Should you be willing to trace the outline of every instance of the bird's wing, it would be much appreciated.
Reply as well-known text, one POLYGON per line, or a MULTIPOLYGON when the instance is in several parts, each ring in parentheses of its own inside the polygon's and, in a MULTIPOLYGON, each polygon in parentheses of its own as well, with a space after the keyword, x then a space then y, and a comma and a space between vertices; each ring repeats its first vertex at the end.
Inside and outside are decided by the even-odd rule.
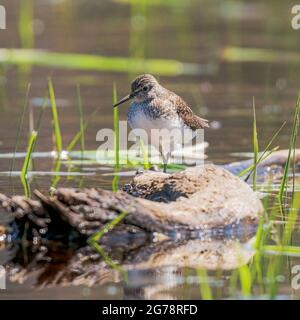
POLYGON ((173 93, 172 98, 171 97, 174 106, 175 106, 177 114, 182 118, 183 122, 193 130, 201 129, 209 127, 208 120, 202 118, 194 114, 192 110, 182 98, 177 95, 173 93))

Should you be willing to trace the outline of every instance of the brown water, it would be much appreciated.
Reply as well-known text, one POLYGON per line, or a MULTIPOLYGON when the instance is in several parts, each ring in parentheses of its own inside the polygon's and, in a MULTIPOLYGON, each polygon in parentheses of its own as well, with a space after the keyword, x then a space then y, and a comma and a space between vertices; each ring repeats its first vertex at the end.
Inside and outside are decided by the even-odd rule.
MULTIPOLYGON (((211 75, 160 76, 160 80, 164 86, 176 92, 186 100, 196 113, 212 121, 212 128, 205 131, 205 139, 209 144, 207 151, 208 160, 218 164, 243 159, 243 152, 252 152, 252 98, 255 96, 259 143, 262 149, 284 121, 288 121, 275 144, 287 149, 293 112, 299 87, 298 75, 300 65, 291 63, 249 62, 240 63, 223 60, 220 52, 228 46, 261 48, 279 50, 286 54, 290 52, 298 53, 300 48, 300 31, 292 30, 290 20, 293 1, 215 1, 153 1, 143 9, 126 1, 43 0, 34 2, 34 47, 51 51, 93 54, 113 56, 173 59, 200 64, 213 64, 217 70, 211 75)), ((115 81, 120 96, 128 92, 133 74, 105 72, 89 72, 41 67, 34 67, 27 75, 16 67, 0 66, 1 99, 0 104, 0 192, 8 194, 20 194, 24 192, 18 176, 10 178, 4 173, 11 170, 12 156, 5 158, 2 154, 14 152, 18 125, 24 101, 27 83, 31 83, 30 99, 35 122, 39 113, 39 107, 35 105, 36 98, 42 98, 47 87, 47 77, 52 76, 59 109, 59 117, 65 148, 79 129, 79 118, 77 109, 76 86, 80 82, 85 119, 98 107, 98 112, 89 124, 85 137, 85 150, 96 150, 100 143, 96 141, 96 132, 103 127, 112 128, 112 88, 115 81)), ((1 293, 2 298, 102 298, 106 297, 129 298, 128 287, 121 282, 117 284, 113 281, 89 289, 85 286, 36 290, 34 277, 22 284, 10 283, 7 291, 1 293)), ((166 297, 183 298, 200 298, 198 284, 193 276, 188 282, 185 276, 173 269, 165 274, 165 281, 171 285, 166 287, 166 297)), ((0 48, 20 48, 21 43, 18 25, 20 0, 2 0, 7 12, 8 29, 0 32, 0 48)), ((57 186, 94 186, 110 188, 112 177, 103 174, 113 170, 91 165, 80 169, 91 174, 68 178, 62 177, 57 186)), ((35 151, 48 152, 54 148, 51 124, 51 111, 48 107, 43 117, 35 151)), ((130 274, 131 285, 140 288, 153 285, 161 280, 155 273, 142 275, 137 271, 130 274)), ((228 277, 212 275, 211 280, 220 297, 227 297, 228 277)), ((34 160, 35 171, 51 171, 55 163, 49 157, 34 160)), ((51 183, 51 177, 36 175, 30 186, 47 191, 51 183)), ((27 112, 18 148, 19 153, 26 151, 29 128, 27 112)), ((289 271, 288 267, 279 293, 289 297, 293 294, 288 277, 289 271)), ((15 160, 14 170, 19 172, 24 158, 15 160)), ((120 108, 120 119, 126 119, 126 107, 120 108)), ((5 261, 11 252, 3 250, 0 255, 5 261)), ((60 170, 65 172, 69 169, 63 165, 60 170)), ((129 179, 122 178, 121 184, 129 179)))

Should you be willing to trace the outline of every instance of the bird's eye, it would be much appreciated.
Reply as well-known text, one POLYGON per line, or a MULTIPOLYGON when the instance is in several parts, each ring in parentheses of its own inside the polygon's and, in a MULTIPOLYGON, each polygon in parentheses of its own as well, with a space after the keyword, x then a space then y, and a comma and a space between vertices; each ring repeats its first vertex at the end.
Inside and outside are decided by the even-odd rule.
POLYGON ((147 92, 149 88, 148 86, 144 86, 143 89, 144 92, 147 92))

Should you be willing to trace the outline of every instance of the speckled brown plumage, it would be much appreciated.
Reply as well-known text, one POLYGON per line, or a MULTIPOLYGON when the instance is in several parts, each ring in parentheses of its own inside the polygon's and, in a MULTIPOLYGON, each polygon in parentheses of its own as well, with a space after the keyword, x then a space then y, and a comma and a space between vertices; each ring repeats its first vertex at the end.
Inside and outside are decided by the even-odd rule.
POLYGON ((209 127, 208 120, 201 118, 193 113, 192 109, 190 108, 184 100, 173 92, 169 90, 168 89, 169 95, 168 99, 172 102, 175 107, 178 114, 182 119, 184 123, 188 126, 193 130, 208 128, 209 127))
MULTIPOLYGON (((129 109, 128 116, 129 122, 133 128, 135 128, 134 119, 139 111, 143 113, 146 117, 154 119, 160 118, 172 121, 177 120, 178 117, 184 124, 194 131, 198 129, 209 128, 208 121, 194 114, 192 110, 183 99, 171 91, 161 86, 155 78, 152 75, 146 74, 138 76, 132 83, 131 89, 134 100, 129 109)), ((153 128, 155 128, 155 124, 153 122, 153 128)))

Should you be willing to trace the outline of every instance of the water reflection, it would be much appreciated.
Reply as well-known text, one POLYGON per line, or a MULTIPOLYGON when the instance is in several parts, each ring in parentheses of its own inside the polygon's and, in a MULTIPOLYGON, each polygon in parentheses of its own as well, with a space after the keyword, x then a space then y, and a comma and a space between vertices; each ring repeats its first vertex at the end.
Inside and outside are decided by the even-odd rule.
MULTIPOLYGON (((149 299, 168 298, 174 298, 172 291, 177 287, 178 293, 182 292, 180 286, 190 287, 201 286, 202 282, 210 281, 212 287, 220 285, 216 279, 208 277, 204 279, 198 275, 197 270, 204 269, 217 272, 234 270, 248 263, 255 253, 253 246, 253 236, 256 229, 245 226, 243 234, 226 237, 207 237, 203 239, 179 241, 164 240, 153 242, 144 234, 140 232, 124 234, 124 231, 116 230, 105 236, 101 241, 101 247, 119 268, 112 268, 99 253, 89 246, 78 248, 78 244, 70 244, 66 247, 60 243, 49 241, 44 244, 25 244, 9 246, 10 255, 2 259, 1 263, 5 264, 8 271, 10 282, 9 287, 18 284, 26 287, 29 283, 34 290, 41 289, 48 291, 53 287, 80 286, 97 288, 115 284, 124 284, 124 298, 145 298, 149 299), (126 277, 120 270, 124 270, 126 277)), ((226 279, 221 279, 222 284, 226 279)), ((199 298, 197 295, 192 298, 199 298)))

